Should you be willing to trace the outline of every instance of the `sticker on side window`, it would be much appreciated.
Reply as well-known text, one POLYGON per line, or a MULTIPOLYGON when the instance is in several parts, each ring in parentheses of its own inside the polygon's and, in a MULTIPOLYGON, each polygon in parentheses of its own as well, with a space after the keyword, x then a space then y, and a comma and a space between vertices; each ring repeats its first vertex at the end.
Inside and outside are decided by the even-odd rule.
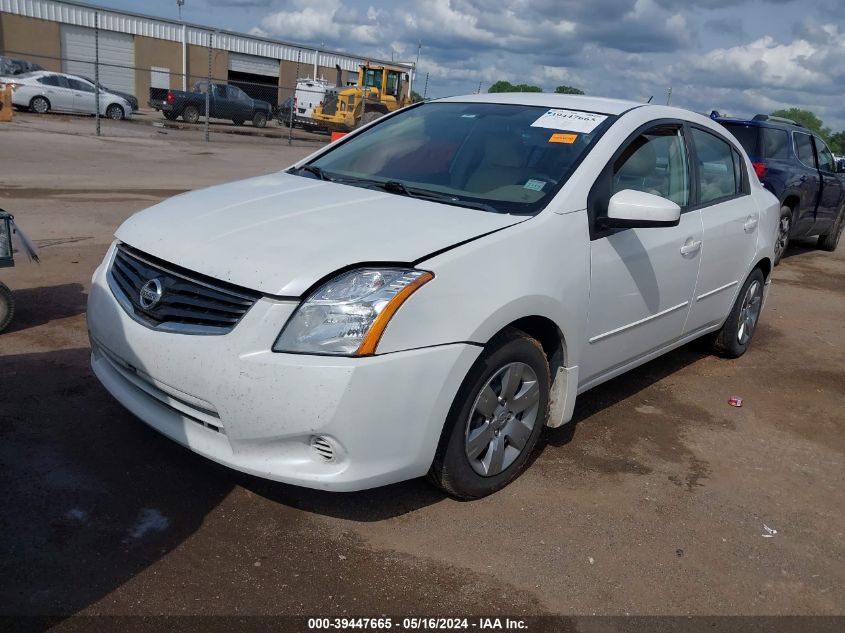
POLYGON ((531 124, 531 127, 536 127, 574 132, 587 133, 591 132, 608 118, 604 115, 570 110, 550 109, 531 124))
POLYGON ((532 179, 529 179, 522 188, 529 189, 535 191, 542 191, 546 183, 544 181, 532 179))

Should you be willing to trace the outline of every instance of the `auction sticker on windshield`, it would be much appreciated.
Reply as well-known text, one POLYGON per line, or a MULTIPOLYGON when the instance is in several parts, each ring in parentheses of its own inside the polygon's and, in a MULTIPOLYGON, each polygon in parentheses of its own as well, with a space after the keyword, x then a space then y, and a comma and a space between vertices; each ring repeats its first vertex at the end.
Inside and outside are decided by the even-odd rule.
POLYGON ((550 109, 531 124, 531 127, 537 127, 551 129, 585 133, 591 132, 603 122, 607 119, 607 116, 599 114, 569 110, 554 109, 550 109))

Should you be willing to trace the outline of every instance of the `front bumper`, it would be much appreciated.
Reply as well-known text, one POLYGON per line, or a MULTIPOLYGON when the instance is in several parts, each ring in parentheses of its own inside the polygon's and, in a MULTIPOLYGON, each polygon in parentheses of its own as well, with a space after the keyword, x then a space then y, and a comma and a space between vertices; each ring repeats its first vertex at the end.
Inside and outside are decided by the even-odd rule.
POLYGON ((482 349, 473 345, 453 344, 363 358, 345 358, 275 353, 269 350, 296 303, 260 298, 231 333, 219 337, 156 332, 133 320, 116 301, 107 283, 105 263, 95 273, 89 298, 88 321, 92 350, 92 368, 106 389, 131 412, 158 431, 201 455, 243 472, 291 484, 334 491, 351 491, 388 484, 426 474, 431 464, 445 419, 459 386, 482 349), (335 456, 328 462, 310 443, 318 436, 331 445, 335 456))

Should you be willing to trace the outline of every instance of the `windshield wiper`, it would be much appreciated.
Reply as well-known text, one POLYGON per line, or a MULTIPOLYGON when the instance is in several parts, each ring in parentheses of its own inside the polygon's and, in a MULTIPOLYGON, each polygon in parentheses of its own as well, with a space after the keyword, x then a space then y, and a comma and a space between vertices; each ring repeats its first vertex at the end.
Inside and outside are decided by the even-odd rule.
POLYGON ((413 198, 435 201, 449 205, 482 210, 495 213, 508 213, 486 203, 467 200, 449 194, 432 191, 426 189, 410 188, 400 181, 395 180, 383 181, 372 179, 353 177, 342 177, 331 180, 340 184, 347 184, 381 189, 387 192, 400 194, 413 198))
POLYGON ((315 175, 322 180, 329 181, 333 181, 333 179, 323 172, 322 169, 316 166, 308 164, 303 166, 298 169, 298 171, 306 171, 315 175))

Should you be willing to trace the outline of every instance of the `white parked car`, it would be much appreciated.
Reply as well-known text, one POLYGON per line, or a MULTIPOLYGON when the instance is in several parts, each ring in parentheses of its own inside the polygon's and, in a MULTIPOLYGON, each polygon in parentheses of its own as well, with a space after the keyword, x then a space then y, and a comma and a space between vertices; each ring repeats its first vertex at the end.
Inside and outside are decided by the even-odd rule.
MULTIPOLYGON (((13 89, 12 102, 14 106, 28 109, 36 113, 42 114, 52 111, 91 114, 96 114, 96 89, 93 83, 85 79, 71 75, 46 71, 36 71, 30 73, 0 78, 0 85, 5 84, 11 85, 13 89)), ((99 98, 101 115, 116 120, 120 120, 130 116, 133 110, 131 104, 123 97, 104 91, 101 86, 99 98)))
POLYGON ((140 419, 192 450, 238 470, 291 484, 337 491, 357 490, 426 475, 455 497, 476 498, 500 489, 521 472, 545 425, 556 427, 570 421, 578 394, 696 338, 710 334, 716 352, 733 358, 744 354, 752 339, 770 280, 779 202, 762 187, 740 145, 718 123, 682 109, 595 98, 539 94, 484 94, 418 104, 382 118, 281 172, 181 195, 133 216, 116 231, 117 239, 94 274, 88 312, 94 371, 108 390, 140 419))

